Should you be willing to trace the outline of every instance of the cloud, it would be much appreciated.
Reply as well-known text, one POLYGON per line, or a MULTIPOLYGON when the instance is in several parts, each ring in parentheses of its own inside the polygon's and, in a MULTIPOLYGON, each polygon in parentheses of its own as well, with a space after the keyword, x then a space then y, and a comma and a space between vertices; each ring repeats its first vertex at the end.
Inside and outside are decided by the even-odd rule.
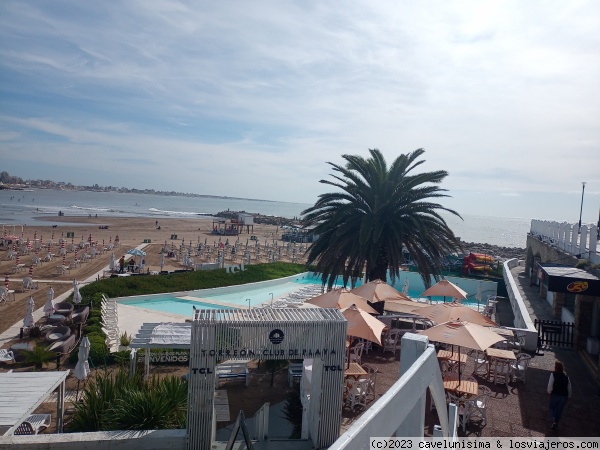
POLYGON ((202 4, 184 1, 132 1, 107 4, 58 1, 51 4, 7 2, 0 4, 0 135, 4 167, 24 168, 23 162, 54 165, 57 179, 85 179, 93 160, 93 183, 306 202, 313 201, 324 188, 318 181, 330 174, 326 161, 341 162, 342 153, 366 154, 368 148, 380 148, 388 160, 422 146, 426 149, 424 170, 445 169, 450 173, 443 185, 459 194, 473 189, 524 202, 528 192, 574 192, 581 180, 588 180, 590 192, 600 191, 595 168, 600 167, 598 119, 600 60, 597 50, 599 5, 588 1, 559 4, 511 2, 460 2, 451 4, 398 2, 357 2, 341 8, 334 2, 281 3, 258 1, 250 9, 243 3, 202 4))

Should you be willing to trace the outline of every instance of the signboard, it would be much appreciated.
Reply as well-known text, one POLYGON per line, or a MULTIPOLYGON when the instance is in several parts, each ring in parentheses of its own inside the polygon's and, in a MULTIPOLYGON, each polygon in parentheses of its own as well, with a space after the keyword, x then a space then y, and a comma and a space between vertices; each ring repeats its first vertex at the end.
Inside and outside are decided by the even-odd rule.
POLYGON ((73 232, 67 232, 66 235, 67 238, 73 238, 75 237, 75 233, 73 232))
POLYGON ((548 281, 548 290, 554 292, 568 293, 595 296, 600 296, 600 280, 586 279, 581 279, 562 276, 563 277, 550 275, 548 281))

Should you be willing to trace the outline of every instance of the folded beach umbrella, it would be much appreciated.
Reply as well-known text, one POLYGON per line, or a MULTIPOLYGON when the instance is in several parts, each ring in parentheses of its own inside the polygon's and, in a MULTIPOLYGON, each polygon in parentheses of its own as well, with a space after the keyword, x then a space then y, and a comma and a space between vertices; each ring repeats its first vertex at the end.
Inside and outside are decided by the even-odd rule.
POLYGON ((160 263, 160 267, 161 271, 163 271, 164 263, 165 262, 164 259, 164 253, 165 252, 161 253, 160 263))
POLYGON ((405 279, 404 284, 402 291, 402 294, 408 297, 409 286, 409 282, 408 275, 405 279))
POLYGON ((469 307, 456 302, 451 302, 449 303, 439 303, 416 309, 414 312, 419 315, 430 319, 437 324, 452 321, 464 321, 483 326, 497 326, 497 324, 480 313, 469 307))
POLYGON ((33 277, 33 264, 30 264, 29 271, 28 273, 30 277, 33 277))
POLYGON ((46 315, 51 315, 54 311, 54 305, 53 301, 54 297, 54 291, 51 285, 48 289, 47 297, 47 301, 44 306, 43 310, 46 315))
POLYGON ((410 300, 410 299, 383 281, 378 279, 366 283, 359 287, 352 289, 351 292, 373 303, 388 300, 410 300))
POLYGON ((346 308, 350 306, 355 305, 366 312, 373 314, 378 314, 378 312, 370 306, 364 298, 358 296, 344 288, 338 288, 340 289, 335 289, 315 297, 306 301, 306 303, 312 304, 324 308, 346 308))
POLYGON ((116 270, 115 269, 115 264, 116 264, 114 252, 111 255, 109 262, 109 269, 112 271, 116 270))
POLYGON ((381 335, 386 325, 382 322, 368 313, 354 305, 343 309, 342 308, 341 312, 348 322, 347 327, 347 335, 362 338, 376 343, 382 346, 381 335))
POLYGON ((9 276, 7 273, 5 276, 4 285, 7 291, 9 290, 9 276))
POLYGON ((86 380, 90 372, 88 359, 89 357, 90 346, 90 342, 87 336, 84 336, 79 347, 78 354, 78 361, 75 367, 74 371, 74 375, 78 380, 76 396, 77 401, 79 387, 79 383, 86 380))
POLYGON ((33 315, 33 312, 35 305, 32 297, 30 297, 27 303, 25 317, 23 322, 23 326, 28 328, 33 326, 35 322, 33 315))
POLYGON ((73 282, 74 286, 74 290, 73 301, 75 304, 80 304, 82 299, 81 295, 79 291, 79 286, 77 281, 75 279, 73 282))
POLYGON ((444 278, 421 294, 422 297, 431 296, 443 296, 445 302, 445 297, 450 297, 456 299, 463 300, 467 298, 467 293, 462 289, 456 285, 445 279, 444 278))

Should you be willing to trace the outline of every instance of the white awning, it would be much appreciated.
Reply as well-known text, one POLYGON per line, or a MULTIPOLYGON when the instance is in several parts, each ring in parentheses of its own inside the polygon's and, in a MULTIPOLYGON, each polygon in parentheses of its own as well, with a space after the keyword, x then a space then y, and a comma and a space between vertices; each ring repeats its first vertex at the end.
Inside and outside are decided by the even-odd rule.
MULTIPOLYGON (((11 434, 17 426, 27 419, 44 400, 66 380, 70 371, 61 371, 57 372, 18 372, 0 373, 0 435, 11 434)), ((62 413, 58 423, 62 424, 62 413)), ((62 412, 62 405, 59 405, 60 413, 62 412)))
POLYGON ((130 348, 180 348, 189 349, 191 341, 191 323, 144 323, 136 335, 131 339, 130 348))

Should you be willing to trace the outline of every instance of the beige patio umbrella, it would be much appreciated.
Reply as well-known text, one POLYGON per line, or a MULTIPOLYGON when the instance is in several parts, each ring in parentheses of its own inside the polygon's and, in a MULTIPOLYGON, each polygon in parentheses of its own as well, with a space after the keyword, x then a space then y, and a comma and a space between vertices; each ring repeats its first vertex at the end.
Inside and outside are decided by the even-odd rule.
POLYGON ((435 296, 443 296, 445 301, 445 297, 450 297, 454 299, 458 299, 463 300, 467 298, 467 292, 451 282, 447 280, 443 279, 431 287, 421 294, 422 297, 435 296))
POLYGON ((344 288, 338 288, 330 291, 308 300, 304 303, 312 304, 324 308, 336 308, 340 309, 355 305, 366 312, 373 314, 378 314, 378 312, 370 306, 364 298, 358 296, 344 288))
POLYGON ((366 283, 359 287, 352 289, 351 292, 373 303, 381 301, 392 300, 410 300, 410 298, 404 295, 382 280, 377 279, 366 283))
POLYGON ((426 305, 425 307, 415 309, 414 313, 430 319, 437 324, 452 321, 464 321, 487 327, 493 326, 497 326, 497 324, 480 313, 469 307, 456 302, 452 302, 448 303, 441 303, 430 305, 426 305))
MULTIPOLYGON (((448 321, 417 333, 426 336, 432 341, 458 346, 459 359, 460 361, 460 351, 461 347, 483 351, 498 342, 505 340, 505 338, 483 326, 463 321, 448 321)), ((459 363, 459 382, 461 376, 460 365, 459 363)))
POLYGON ((382 345, 381 338, 382 331, 386 326, 383 322, 372 316, 367 312, 354 305, 343 309, 341 311, 348 323, 347 328, 347 336, 358 337, 377 343, 378 345, 382 345))
POLYGON ((421 315, 418 311, 423 308, 430 306, 429 304, 417 302, 418 301, 399 299, 401 300, 386 300, 385 303, 384 310, 399 313, 421 315))

